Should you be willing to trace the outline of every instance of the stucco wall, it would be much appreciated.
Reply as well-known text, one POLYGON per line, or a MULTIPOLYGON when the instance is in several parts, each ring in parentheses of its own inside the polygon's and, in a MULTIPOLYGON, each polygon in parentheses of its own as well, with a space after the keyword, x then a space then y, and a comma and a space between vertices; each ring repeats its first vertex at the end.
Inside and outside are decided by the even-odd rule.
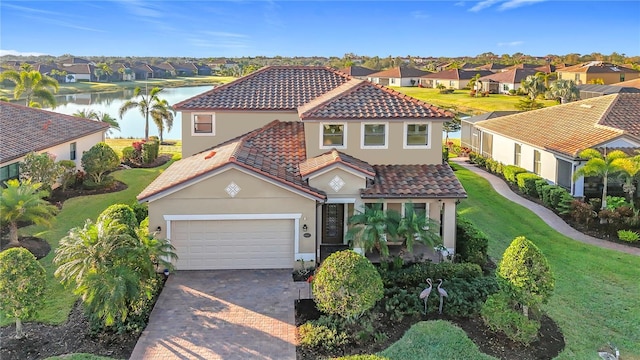
MULTIPOLYGON (((307 232, 315 235, 315 221, 316 201, 292 192, 236 169, 230 169, 181 190, 149 203, 149 225, 151 232, 159 226, 163 227, 160 237, 166 237, 166 222, 162 216, 166 215, 245 214, 301 213, 300 228, 305 224, 309 227, 307 232), (236 183, 241 189, 235 197, 231 197, 224 189, 232 182, 236 183)), ((315 253, 315 236, 307 238, 302 236, 303 232, 301 228, 299 242, 299 253, 315 253)))
POLYGON ((274 111, 270 112, 248 111, 244 112, 240 111, 231 112, 199 111, 183 111, 182 114, 182 157, 187 157, 223 142, 264 126, 274 120, 287 121, 300 121, 296 111, 285 112, 274 111), (214 114, 215 118, 214 123, 214 134, 192 134, 193 124, 192 113, 203 114, 214 114))
MULTIPOLYGON (((386 149, 361 148, 361 122, 347 122, 347 135, 346 147, 337 149, 340 151, 372 164, 438 164, 442 162, 442 121, 434 121, 430 122, 430 149, 403 149, 404 139, 404 121, 388 121, 388 145, 386 149)), ((305 121, 305 139, 307 147, 307 157, 313 157, 326 152, 331 148, 320 148, 320 127, 322 123, 315 121, 305 121)), ((415 121, 407 121, 412 124, 415 121)))
POLYGON ((319 174, 309 178, 309 185, 318 189, 325 191, 329 198, 360 198, 360 189, 366 188, 366 181, 363 176, 359 176, 339 168, 335 168, 328 171, 319 173, 319 174), (330 186, 330 182, 334 179, 335 176, 339 176, 345 183, 337 192, 330 186))

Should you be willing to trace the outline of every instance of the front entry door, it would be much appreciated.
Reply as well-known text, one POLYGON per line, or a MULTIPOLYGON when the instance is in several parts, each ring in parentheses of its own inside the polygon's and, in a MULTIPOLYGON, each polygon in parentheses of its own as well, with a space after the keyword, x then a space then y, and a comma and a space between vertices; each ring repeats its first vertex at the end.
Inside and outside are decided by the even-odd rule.
POLYGON ((343 244, 344 226, 344 204, 323 204, 322 244, 343 244))

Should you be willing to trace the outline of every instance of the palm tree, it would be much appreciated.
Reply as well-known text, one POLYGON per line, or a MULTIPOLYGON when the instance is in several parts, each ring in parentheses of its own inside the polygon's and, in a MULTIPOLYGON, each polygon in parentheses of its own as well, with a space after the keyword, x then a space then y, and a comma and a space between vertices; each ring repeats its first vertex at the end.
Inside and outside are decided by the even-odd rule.
POLYGON ((388 257, 389 251, 387 242, 397 236, 397 231, 400 220, 400 214, 396 211, 389 210, 385 212, 382 208, 382 204, 379 203, 369 207, 365 207, 363 211, 355 214, 348 219, 348 224, 350 227, 346 235, 346 240, 355 246, 360 246, 366 251, 372 251, 375 247, 379 252, 382 257, 388 257))
POLYGON ((527 76, 523 81, 522 79, 521 85, 526 92, 528 93, 531 100, 535 100, 539 95, 545 92, 546 88, 544 84, 543 73, 540 72, 535 75, 531 75, 527 76))
POLYGON ((40 190, 42 183, 33 183, 29 180, 25 180, 21 182, 16 179, 12 179, 5 182, 7 186, 1 193, 0 202, 0 220, 9 224, 9 244, 13 246, 20 246, 18 235, 18 222, 29 222, 49 227, 56 214, 58 209, 43 199, 48 196, 48 192, 40 190))
POLYGON ((151 113, 152 118, 158 129, 160 142, 161 144, 163 141, 163 134, 165 127, 168 132, 172 129, 175 111, 169 104, 166 99, 159 99, 153 106, 151 113))
POLYGON ((53 78, 42 74, 35 70, 22 70, 18 72, 14 70, 8 70, 0 73, 0 81, 9 80, 15 84, 13 93, 16 100, 24 95, 26 99, 26 106, 39 108, 46 104, 50 105, 54 109, 57 103, 53 94, 57 92, 59 88, 58 82, 53 78), (36 99, 42 101, 42 103, 37 102, 36 99))
POLYGON ((414 241, 427 245, 434 246, 442 243, 439 234, 434 230, 439 229, 439 224, 431 219, 425 214, 415 212, 414 207, 412 203, 408 203, 404 205, 404 215, 400 221, 397 231, 398 236, 405 239, 405 246, 410 254, 413 250, 414 241))
POLYGON ((621 164, 623 169, 621 173, 624 178, 625 182, 623 185, 623 190, 628 196, 628 200, 631 205, 635 208, 633 199, 633 195, 636 191, 636 187, 633 182, 636 178, 640 171, 640 154, 633 157, 629 157, 622 159, 621 164))
POLYGON ((478 72, 474 77, 470 79, 469 84, 470 89, 472 90, 476 90, 475 95, 477 97, 479 92, 482 90, 482 85, 480 81, 479 83, 479 80, 481 76, 478 72))
POLYGON ((605 155, 603 155, 595 149, 587 149, 580 152, 579 157, 588 160, 585 164, 574 173, 574 181, 582 176, 595 176, 602 177, 603 181, 603 189, 601 209, 605 209, 607 205, 606 200, 607 195, 608 177, 611 175, 624 171, 625 159, 628 156, 623 152, 619 150, 615 150, 605 155))
POLYGON ((579 91, 573 80, 563 80, 561 79, 554 82, 549 89, 546 95, 547 98, 559 100, 561 104, 577 100, 579 99, 580 95, 579 91))
POLYGON ((95 74, 98 81, 99 83, 103 76, 106 76, 105 80, 106 82, 113 73, 113 71, 110 66, 105 63, 100 63, 96 65, 94 69, 94 74, 95 74))
POLYGON ((72 114, 74 116, 94 120, 101 122, 107 123, 113 129, 120 130, 119 124, 117 120, 109 114, 105 112, 97 112, 90 109, 81 109, 72 114))
POLYGON ((156 87, 152 88, 151 91, 144 94, 141 93, 141 88, 137 86, 134 90, 133 97, 136 98, 140 97, 140 101, 132 100, 128 100, 120 107, 119 112, 119 116, 121 120, 123 116, 129 109, 138 108, 145 120, 145 140, 149 140, 149 120, 150 114, 154 104, 159 101, 158 95, 163 89, 156 87))

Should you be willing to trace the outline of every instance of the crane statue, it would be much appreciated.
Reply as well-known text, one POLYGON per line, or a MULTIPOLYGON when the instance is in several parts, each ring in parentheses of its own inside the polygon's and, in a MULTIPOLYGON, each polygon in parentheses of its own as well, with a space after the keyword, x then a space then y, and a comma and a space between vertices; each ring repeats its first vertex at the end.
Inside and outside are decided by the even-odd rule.
POLYGON ((440 297, 439 314, 442 314, 443 300, 444 297, 448 297, 447 291, 446 290, 441 288, 443 281, 442 279, 438 279, 439 283, 437 287, 440 297))
POLYGON ((429 286, 422 291, 419 296, 421 300, 422 299, 423 299, 425 307, 425 316, 427 313, 427 301, 429 296, 432 289, 432 281, 429 277, 428 279, 427 277, 426 282, 429 286))

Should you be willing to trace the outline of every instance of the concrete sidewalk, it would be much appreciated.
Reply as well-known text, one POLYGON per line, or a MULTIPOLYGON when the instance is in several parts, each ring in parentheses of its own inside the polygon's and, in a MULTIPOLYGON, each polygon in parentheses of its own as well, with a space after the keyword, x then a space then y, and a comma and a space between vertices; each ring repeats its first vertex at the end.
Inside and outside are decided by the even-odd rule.
POLYGON ((582 233, 569 226, 565 221, 550 210, 543 206, 526 199, 517 194, 512 191, 504 180, 472 164, 467 163, 468 158, 463 158, 459 157, 450 159, 453 162, 471 171, 488 180, 497 193, 511 201, 523 206, 532 211, 550 226, 560 233, 577 241, 584 243, 633 255, 640 256, 640 248, 633 247, 592 237, 582 233))

